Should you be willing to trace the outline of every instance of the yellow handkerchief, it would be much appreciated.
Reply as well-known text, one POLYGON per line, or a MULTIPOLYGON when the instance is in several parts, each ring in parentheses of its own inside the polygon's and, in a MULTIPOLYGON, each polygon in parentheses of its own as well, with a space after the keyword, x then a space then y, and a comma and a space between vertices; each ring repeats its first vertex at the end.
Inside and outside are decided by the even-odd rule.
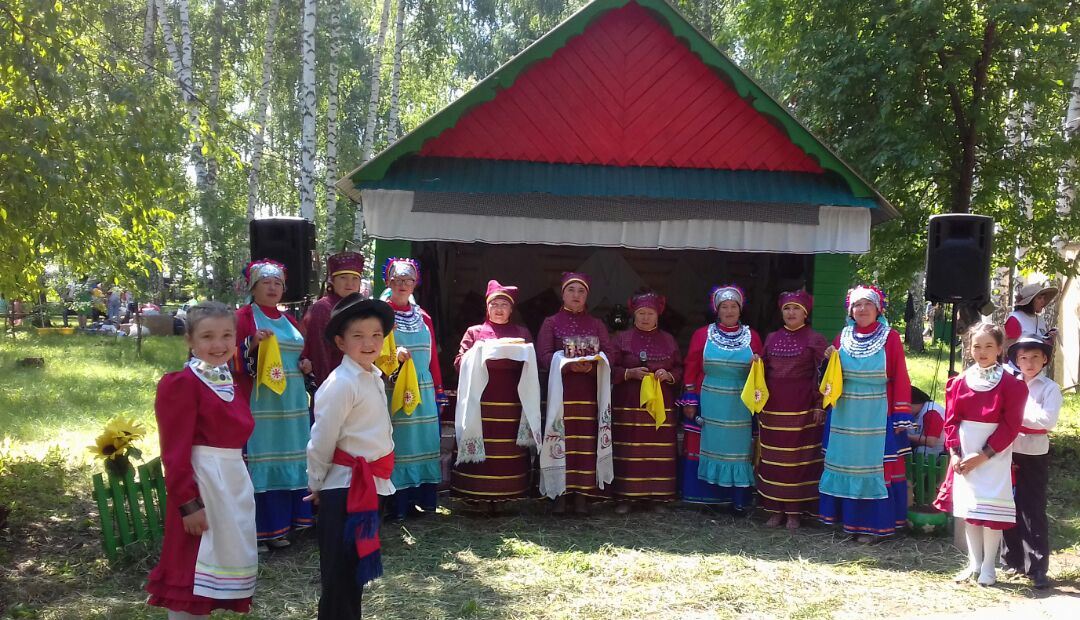
POLYGON ((410 358, 404 362, 398 376, 391 399, 391 415, 402 409, 409 417, 421 402, 420 391, 418 383, 418 377, 414 361, 410 358))
POLYGON ((640 406, 646 409, 655 422, 657 430, 666 422, 666 412, 662 388, 660 381, 656 378, 654 374, 650 373, 642 379, 640 391, 640 406))
POLYGON ((397 353, 397 348, 394 337, 393 330, 385 336, 383 346, 379 356, 375 360, 374 364, 381 370, 386 377, 390 375, 398 368, 397 353))
POLYGON ((257 369, 256 396, 260 384, 264 384, 270 389, 279 395, 283 394, 286 388, 286 376, 279 344, 275 335, 271 335, 260 343, 257 355, 257 369))
POLYGON ((741 394, 741 399, 743 402, 752 413, 760 413, 764 408, 769 398, 769 392, 765 380, 763 362, 759 359, 753 362, 748 377, 741 394))
POLYGON ((830 357, 827 367, 821 382, 819 390, 823 396, 823 408, 833 405, 838 401, 842 394, 843 380, 841 364, 839 352, 834 350, 830 357))

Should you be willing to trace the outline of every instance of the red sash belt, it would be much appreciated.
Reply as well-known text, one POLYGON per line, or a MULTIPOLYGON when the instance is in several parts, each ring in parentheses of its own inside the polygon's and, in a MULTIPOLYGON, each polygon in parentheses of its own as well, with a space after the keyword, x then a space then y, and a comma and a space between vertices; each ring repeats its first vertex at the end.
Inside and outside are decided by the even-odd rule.
POLYGON ((1049 432, 1045 429, 1037 429, 1021 426, 1020 432, 1029 435, 1045 435, 1049 432))
POLYGON ((379 503, 374 477, 390 478, 394 465, 394 452, 369 463, 364 457, 355 457, 337 448, 331 461, 335 464, 350 467, 352 471, 352 475, 346 503, 347 520, 344 533, 345 543, 355 543, 358 558, 356 580, 361 586, 382 575, 382 569, 379 536, 379 503))

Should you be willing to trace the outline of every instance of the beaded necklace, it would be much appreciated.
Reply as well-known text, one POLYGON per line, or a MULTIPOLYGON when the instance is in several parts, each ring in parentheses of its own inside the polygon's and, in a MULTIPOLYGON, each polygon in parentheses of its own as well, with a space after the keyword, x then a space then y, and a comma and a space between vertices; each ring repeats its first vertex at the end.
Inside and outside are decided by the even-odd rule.
POLYGON ((234 399, 235 389, 231 373, 227 364, 215 367, 196 357, 191 357, 186 365, 200 381, 213 390, 215 394, 225 402, 230 402, 234 399))
POLYGON ((888 325, 879 321, 874 331, 868 334, 860 334, 856 332, 854 325, 849 325, 844 328, 841 334, 841 348, 849 355, 854 358, 862 358, 869 357, 877 353, 884 347, 890 332, 888 325))
POLYGON ((708 337, 714 344, 722 350, 729 351, 739 350, 748 346, 751 341, 751 333, 749 328, 745 325, 741 325, 739 330, 730 334, 722 330, 714 323, 709 326, 708 337))
POLYGON ((410 304, 409 308, 403 311, 394 309, 395 317, 395 329, 404 333, 415 333, 420 331, 423 323, 423 319, 418 306, 410 304))

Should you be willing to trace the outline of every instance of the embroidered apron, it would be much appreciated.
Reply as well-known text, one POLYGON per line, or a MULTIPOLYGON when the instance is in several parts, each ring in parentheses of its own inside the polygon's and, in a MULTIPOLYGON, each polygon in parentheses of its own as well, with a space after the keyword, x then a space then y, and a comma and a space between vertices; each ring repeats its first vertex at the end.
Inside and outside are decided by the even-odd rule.
MULTIPOLYGON (((406 331, 397 326, 394 330, 395 343, 400 347, 405 347, 411 355, 415 365, 421 401, 410 416, 401 411, 392 415, 393 438, 395 447, 395 463, 391 480, 398 491, 426 484, 438 484, 442 478, 440 458, 441 442, 438 409, 430 367, 432 355, 432 337, 425 322, 417 318, 418 328, 414 331, 406 331)), ((389 402, 393 387, 387 385, 389 402)), ((414 307, 414 312, 419 313, 419 308, 414 307)))
POLYGON ((883 459, 888 418, 887 383, 885 351, 883 347, 873 354, 863 357, 853 357, 843 348, 839 349, 843 375, 843 393, 830 415, 824 470, 820 485, 820 492, 836 497, 854 499, 883 499, 889 497, 885 483, 883 459))
POLYGON ((733 350, 719 347, 712 335, 717 326, 711 325, 703 356, 704 376, 700 397, 700 410, 703 421, 701 434, 698 469, 698 479, 723 487, 749 487, 753 486, 752 447, 752 422, 750 412, 740 397, 750 371, 753 353, 749 344, 733 350))
POLYGON ((214 599, 241 599, 253 596, 258 565, 255 518, 254 490, 240 449, 230 449, 196 445, 192 450, 191 460, 200 496, 205 505, 205 512, 209 529, 201 534, 195 568, 193 594, 214 599))
MULTIPOLYGON (((953 475, 953 515, 960 518, 1011 523, 1015 523, 1015 507, 1012 489, 1011 467, 1013 449, 1011 444, 1007 449, 997 454, 966 475, 953 475)), ((999 424, 964 420, 959 427, 961 454, 965 457, 977 453, 984 447, 988 438, 999 424)))
POLYGON ((247 446, 247 455, 252 484, 257 492, 307 489, 307 464, 306 447, 310 436, 309 399, 298 365, 303 346, 303 337, 285 315, 275 319, 268 318, 257 305, 251 304, 256 328, 270 330, 277 336, 287 380, 285 392, 279 395, 264 386, 252 390, 251 407, 255 427, 247 446))

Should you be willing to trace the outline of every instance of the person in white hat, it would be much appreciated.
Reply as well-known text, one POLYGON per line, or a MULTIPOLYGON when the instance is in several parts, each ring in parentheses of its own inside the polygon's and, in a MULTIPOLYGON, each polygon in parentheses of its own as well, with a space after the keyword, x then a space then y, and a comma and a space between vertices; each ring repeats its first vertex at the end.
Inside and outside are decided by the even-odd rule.
POLYGON ((1033 335, 1053 341, 1057 331, 1050 327, 1042 313, 1043 309, 1056 297, 1059 292, 1058 288, 1035 283, 1024 285, 1017 295, 1013 311, 1009 316, 1004 325, 1006 350, 1022 336, 1033 335))

